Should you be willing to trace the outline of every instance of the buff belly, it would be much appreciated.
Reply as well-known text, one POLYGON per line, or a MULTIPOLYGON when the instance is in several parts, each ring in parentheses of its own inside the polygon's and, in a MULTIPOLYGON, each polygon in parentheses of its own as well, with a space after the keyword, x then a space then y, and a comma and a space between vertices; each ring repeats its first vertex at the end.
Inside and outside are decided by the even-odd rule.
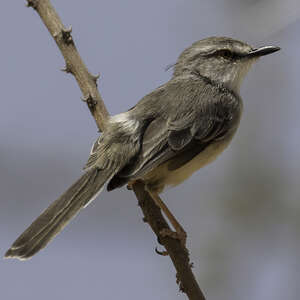
POLYGON ((175 186, 179 184, 187 179, 195 172, 206 165, 212 162, 221 154, 231 141, 232 137, 231 137, 215 143, 211 144, 190 161, 181 167, 175 170, 170 171, 168 166, 171 161, 169 161, 159 166, 147 174, 143 179, 149 187, 150 189, 155 191, 158 193, 162 192, 166 186, 175 186))

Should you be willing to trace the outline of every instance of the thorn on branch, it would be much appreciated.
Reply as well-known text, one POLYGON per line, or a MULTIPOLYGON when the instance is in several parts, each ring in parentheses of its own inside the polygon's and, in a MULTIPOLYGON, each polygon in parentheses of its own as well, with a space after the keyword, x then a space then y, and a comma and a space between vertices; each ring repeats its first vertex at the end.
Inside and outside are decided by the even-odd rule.
POLYGON ((73 74, 72 70, 71 70, 70 66, 66 65, 64 68, 60 69, 62 72, 68 73, 72 73, 73 74))
POLYGON ((179 273, 177 273, 176 276, 176 282, 179 286, 179 291, 183 293, 185 293, 186 292, 182 283, 182 282, 179 277, 179 273))
POLYGON ((68 45, 72 43, 73 43, 73 39, 71 35, 72 30, 72 26, 70 26, 70 27, 66 29, 64 27, 61 32, 62 34, 62 38, 64 42, 68 45))
POLYGON ((39 0, 27 0, 27 4, 26 5, 27 7, 31 7, 36 10, 38 5, 39 0))
POLYGON ((59 36, 59 32, 55 32, 54 34, 53 32, 53 38, 55 39, 59 36))
POLYGON ((99 73, 95 75, 91 75, 93 81, 95 82, 96 86, 98 86, 98 83, 97 82, 100 77, 100 73, 99 73))
POLYGON ((92 110, 94 110, 96 105, 97 105, 97 102, 90 93, 87 95, 80 99, 83 99, 81 100, 87 103, 88 107, 92 110))

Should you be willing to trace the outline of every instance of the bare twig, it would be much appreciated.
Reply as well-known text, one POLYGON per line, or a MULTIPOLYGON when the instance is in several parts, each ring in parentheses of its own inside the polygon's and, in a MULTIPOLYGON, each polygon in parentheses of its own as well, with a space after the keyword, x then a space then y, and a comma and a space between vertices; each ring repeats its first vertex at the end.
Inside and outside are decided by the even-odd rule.
MULTIPOLYGON (((63 71, 73 74, 83 94, 82 100, 86 102, 95 120, 100 131, 104 131, 106 127, 106 123, 109 119, 109 115, 97 87, 97 82, 99 75, 93 76, 88 70, 81 58, 75 46, 74 40, 71 34, 72 28, 65 28, 49 0, 27 0, 27 6, 36 10, 47 28, 57 44, 65 60, 66 65, 63 71)), ((158 239, 160 243, 164 245, 177 271, 177 281, 181 291, 186 293, 190 300, 205 300, 192 272, 192 265, 189 260, 189 254, 187 249, 176 239, 169 236, 165 236, 161 234, 163 230, 170 230, 170 229, 160 210, 151 197, 145 190, 143 182, 139 181, 133 185, 133 189, 138 199, 141 208, 145 216, 144 220, 148 222, 158 239)))

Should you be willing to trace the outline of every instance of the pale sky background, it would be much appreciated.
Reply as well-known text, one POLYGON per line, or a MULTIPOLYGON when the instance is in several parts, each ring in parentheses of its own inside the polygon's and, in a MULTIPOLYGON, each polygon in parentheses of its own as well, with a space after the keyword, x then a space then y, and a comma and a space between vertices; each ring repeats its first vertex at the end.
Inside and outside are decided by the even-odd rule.
MULTIPOLYGON (((244 100, 244 114, 238 132, 229 148, 212 164, 204 168, 182 185, 161 195, 188 232, 188 242, 196 276, 208 300, 289 300, 300 299, 300 161, 299 157, 300 139, 300 83, 300 4, 298 0, 275 1, 267 0, 187 0, 71 1, 52 1, 66 26, 72 25, 75 42, 88 68, 94 73, 101 72, 100 91, 111 114, 127 110, 146 94, 170 78, 172 73, 163 71, 167 65, 175 62, 180 52, 195 41, 212 35, 227 36, 243 40, 255 46, 276 45, 282 48, 280 52, 261 59, 252 69, 242 86, 241 95, 244 100)), ((25 1, 4 1, 0 13, 1 50, 0 61, 1 96, 0 123, 0 200, 0 255, 2 256, 18 235, 79 176, 97 132, 95 124, 85 104, 80 101, 81 94, 73 77, 58 70, 64 66, 62 56, 36 13, 24 5, 25 1)), ((124 189, 109 193, 105 192, 85 210, 81 212, 49 246, 28 261, 0 260, 0 298, 5 300, 102 299, 166 299, 187 299, 178 290, 175 281, 175 270, 169 258, 156 255, 153 249, 158 246, 155 236, 144 222, 133 193, 124 189)))

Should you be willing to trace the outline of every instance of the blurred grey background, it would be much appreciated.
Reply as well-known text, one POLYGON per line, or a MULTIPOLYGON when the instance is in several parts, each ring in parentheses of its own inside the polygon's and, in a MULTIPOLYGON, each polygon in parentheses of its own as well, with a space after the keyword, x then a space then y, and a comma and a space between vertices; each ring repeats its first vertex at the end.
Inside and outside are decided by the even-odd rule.
MULTIPOLYGON (((195 273, 208 300, 299 299, 300 289, 300 161, 299 157, 300 95, 300 5, 298 0, 226 0, 197 1, 167 0, 66 1, 52 1, 67 26, 72 25, 76 45, 91 72, 101 72, 100 91, 111 114, 119 113, 134 105, 140 98, 170 78, 172 73, 163 71, 167 65, 175 62, 181 51, 195 41, 213 35, 225 35, 246 41, 255 46, 277 45, 282 47, 282 51, 262 59, 253 68, 242 86, 241 93, 244 100, 244 113, 239 130, 231 145, 217 161, 201 170, 184 184, 163 194, 164 199, 186 229, 195 273)), ((93 141, 97 136, 96 126, 85 104, 80 101, 81 95, 73 77, 58 70, 65 65, 61 55, 38 16, 32 9, 26 9, 24 1, 5 1, 0 10, 1 52, 0 58, 1 96, 0 123, 0 183, 1 199, 0 222, 0 251, 1 257, 13 241, 51 201, 55 199, 80 175, 93 141)), ((29 261, 0 260, 0 298, 5 300, 28 299, 187 299, 178 290, 175 281, 175 271, 169 259, 155 254, 154 249, 158 244, 153 234, 142 220, 142 216, 132 192, 123 189, 109 193, 105 192, 76 218, 48 247, 29 261)))

